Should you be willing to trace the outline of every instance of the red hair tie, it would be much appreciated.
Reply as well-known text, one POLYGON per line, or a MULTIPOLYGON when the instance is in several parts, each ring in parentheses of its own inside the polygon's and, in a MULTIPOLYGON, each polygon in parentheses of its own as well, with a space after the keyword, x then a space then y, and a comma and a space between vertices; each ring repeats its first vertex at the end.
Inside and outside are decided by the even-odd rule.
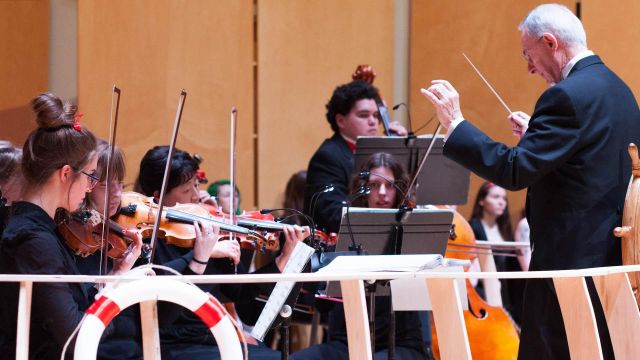
POLYGON ((81 113, 76 115, 75 115, 74 119, 73 128, 77 131, 81 131, 82 129, 81 124, 80 126, 79 120, 82 118, 83 114, 81 113))
POLYGON ((199 183, 203 184, 208 182, 205 171, 199 169, 198 171, 197 169, 195 176, 199 183))

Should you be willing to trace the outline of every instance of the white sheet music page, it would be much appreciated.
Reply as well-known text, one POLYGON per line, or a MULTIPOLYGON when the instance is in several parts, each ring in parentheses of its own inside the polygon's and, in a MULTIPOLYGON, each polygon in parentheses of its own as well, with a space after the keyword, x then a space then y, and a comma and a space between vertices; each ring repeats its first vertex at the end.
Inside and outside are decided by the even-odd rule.
POLYGON ((412 255, 378 255, 356 256, 338 256, 329 264, 318 271, 318 273, 332 273, 341 274, 347 272, 380 272, 391 271, 406 272, 421 271, 431 269, 443 264, 443 257, 438 254, 416 254, 412 255))
MULTIPOLYGON (((277 282, 270 296, 251 333, 254 338, 263 341, 264 337, 279 313, 290 293, 295 283, 292 281, 282 281, 277 282)), ((315 250, 302 242, 298 242, 285 266, 283 273, 300 273, 315 250)))

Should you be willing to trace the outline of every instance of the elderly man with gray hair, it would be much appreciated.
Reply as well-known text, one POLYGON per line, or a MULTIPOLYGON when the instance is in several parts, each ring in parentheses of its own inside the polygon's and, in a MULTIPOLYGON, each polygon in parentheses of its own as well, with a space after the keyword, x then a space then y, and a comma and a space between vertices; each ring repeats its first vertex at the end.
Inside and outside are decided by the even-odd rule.
MULTIPOLYGON (((429 88, 420 91, 435 106, 440 123, 448 131, 444 154, 488 180, 512 191, 528 188, 526 210, 531 229, 532 255, 530 270, 555 270, 588 268, 621 264, 620 242, 612 236, 612 229, 621 223, 621 213, 631 169, 626 149, 629 143, 640 141, 640 112, 636 101, 628 86, 605 65, 600 58, 588 50, 584 29, 579 19, 566 7, 555 4, 544 4, 532 10, 520 24, 522 52, 530 74, 538 74, 550 85, 538 99, 531 117, 519 111, 509 116, 513 132, 521 137, 516 147, 509 147, 488 137, 461 114, 458 92, 446 80, 434 80, 429 88)), ((526 284, 519 359, 569 359, 569 351, 562 317, 552 279, 532 279, 526 284)), ((603 358, 614 358, 603 311, 592 281, 588 279, 587 283, 591 296, 600 336, 603 358)))

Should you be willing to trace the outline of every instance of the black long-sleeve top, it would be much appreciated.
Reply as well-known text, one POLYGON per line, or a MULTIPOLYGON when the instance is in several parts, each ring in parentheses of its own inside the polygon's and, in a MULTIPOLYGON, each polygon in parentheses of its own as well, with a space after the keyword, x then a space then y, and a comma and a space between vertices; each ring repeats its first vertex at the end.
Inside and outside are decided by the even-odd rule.
MULTIPOLYGON (((177 344, 196 344, 215 345, 215 339, 209 330, 197 316, 188 310, 164 303, 159 309, 160 316, 166 316, 166 319, 160 319, 160 334, 162 345, 177 344)), ((222 302, 247 303, 261 293, 269 293, 273 288, 274 284, 197 284, 204 291, 209 292, 222 302)), ((167 244, 163 240, 159 240, 156 251, 154 262, 162 264, 186 275, 193 274, 188 265, 193 256, 192 251, 167 244)), ((210 259, 204 273, 205 275, 226 274, 234 274, 234 267, 229 259, 210 259)), ((276 263, 272 262, 259 269, 255 273, 279 273, 276 263)), ((237 273, 246 273, 240 265, 237 273)))
MULTIPOLYGON (((31 274, 80 275, 73 256, 57 232, 55 223, 41 207, 28 202, 17 202, 12 205, 11 214, 0 243, 0 273, 9 274, 31 274)), ((59 359, 64 344, 82 318, 84 311, 92 304, 96 291, 90 284, 68 283, 34 283, 32 297, 30 333, 30 358, 39 359, 59 359)), ((14 357, 16 329, 18 298, 18 283, 0 283, 0 329, 8 339, 9 346, 3 356, 14 357)), ((141 358, 139 346, 128 339, 138 337, 128 317, 115 318, 104 331, 103 342, 124 340, 127 345, 117 347, 123 351, 117 355, 121 358, 141 358)), ((109 358, 113 349, 101 345, 98 352, 98 358, 109 358)), ((67 358, 72 355, 74 343, 72 342, 67 351, 67 358)))

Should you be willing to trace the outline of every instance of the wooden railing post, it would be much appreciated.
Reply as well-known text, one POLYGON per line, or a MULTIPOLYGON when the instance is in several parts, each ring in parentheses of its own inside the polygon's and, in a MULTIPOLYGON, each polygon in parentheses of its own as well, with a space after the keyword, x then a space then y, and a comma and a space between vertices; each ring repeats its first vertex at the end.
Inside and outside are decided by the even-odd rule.
POLYGON ((430 298, 435 325, 438 336, 439 346, 441 358, 445 360, 456 359, 467 360, 471 360, 471 353, 469 341, 464 320, 459 291, 455 279, 439 278, 427 278, 426 282, 430 298))
POLYGON ((30 326, 31 306, 33 282, 29 281, 21 281, 19 289, 18 310, 16 340, 16 360, 27 360, 29 352, 29 338, 30 326))
POLYGON ((161 359, 160 350, 160 345, 157 308, 157 301, 152 300, 150 301, 144 301, 140 303, 140 310, 142 334, 143 350, 144 359, 161 359))
POLYGON ((344 305, 344 311, 347 328, 349 359, 356 360, 364 359, 368 360, 372 359, 372 351, 364 289, 364 285, 363 280, 344 280, 340 282, 344 305))
POLYGON ((602 304, 610 335, 615 357, 618 359, 627 359, 636 358, 640 352, 640 343, 637 338, 640 333, 640 314, 630 282, 627 272, 601 276, 597 276, 593 277, 594 282, 602 304))
POLYGON ((584 277, 567 277, 565 278, 553 278, 554 283, 566 331, 570 354, 572 359, 603 359, 600 340, 592 304, 589 295, 584 277))

